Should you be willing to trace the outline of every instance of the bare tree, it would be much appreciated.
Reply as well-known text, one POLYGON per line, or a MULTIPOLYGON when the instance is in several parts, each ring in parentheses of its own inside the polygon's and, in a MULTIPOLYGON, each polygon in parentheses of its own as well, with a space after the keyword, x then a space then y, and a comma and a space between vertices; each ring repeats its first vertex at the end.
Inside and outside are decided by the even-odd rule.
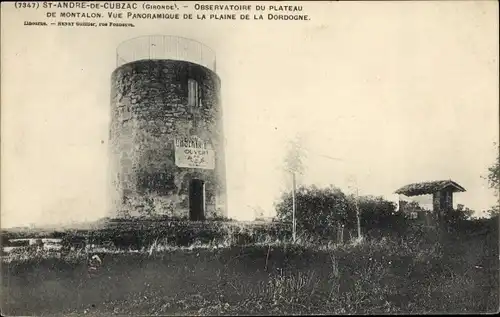
POLYGON ((285 168, 288 172, 292 172, 298 174, 303 174, 304 170, 304 162, 306 158, 305 141, 303 135, 298 134, 292 139, 288 141, 286 155, 284 160, 285 168))
POLYGON ((352 175, 348 177, 348 186, 351 192, 353 192, 353 197, 355 205, 357 222, 357 229, 358 239, 362 239, 361 226, 360 218, 359 201, 359 192, 357 180, 355 176, 353 175, 352 175))
POLYGON ((300 135, 296 135, 295 138, 289 141, 284 163, 285 165, 285 170, 292 175, 292 223, 293 241, 296 242, 296 203, 295 199, 296 185, 296 178, 297 174, 302 175, 304 172, 304 161, 306 157, 306 153, 304 145, 304 138, 300 135))

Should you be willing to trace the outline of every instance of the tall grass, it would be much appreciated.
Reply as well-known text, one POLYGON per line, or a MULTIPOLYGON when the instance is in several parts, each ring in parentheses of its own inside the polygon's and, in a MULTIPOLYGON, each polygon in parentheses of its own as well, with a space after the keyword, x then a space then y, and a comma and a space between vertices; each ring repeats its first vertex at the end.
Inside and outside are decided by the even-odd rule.
MULTIPOLYGON (((353 240, 343 244, 313 245, 301 242, 294 244, 284 241, 273 241, 268 244, 241 246, 233 245, 201 244, 189 246, 173 246, 159 239, 146 248, 140 250, 118 251, 103 256, 102 274, 93 282, 80 280, 79 292, 88 293, 87 297, 100 292, 103 303, 100 307, 107 307, 110 293, 103 293, 102 287, 111 287, 111 283, 118 283, 118 288, 131 296, 145 296, 124 302, 113 300, 110 308, 101 308, 104 315, 118 309, 121 313, 167 314, 177 309, 202 315, 225 314, 287 314, 406 313, 493 312, 498 305, 498 261, 487 263, 483 240, 477 238, 455 254, 444 249, 455 247, 456 243, 437 247, 430 244, 416 244, 410 239, 399 240, 386 238, 377 240, 353 240), (143 310, 137 312, 130 302, 143 310), (127 281, 131 281, 133 288, 127 288, 127 281), (476 264, 482 264, 483 268, 476 268, 476 264)), ((39 271, 35 280, 49 267, 60 267, 61 273, 56 273, 54 283, 77 283, 70 281, 60 282, 70 262, 75 269, 86 265, 86 260, 92 252, 82 249, 58 258, 51 258, 49 254, 35 253, 30 258, 10 263, 10 274, 26 274, 31 268, 39 271)), ((25 298, 33 303, 38 300, 35 293, 23 293, 18 302, 25 298)), ((57 295, 51 292, 44 296, 54 297, 53 305, 57 305, 57 295)), ((24 287, 41 287, 29 281, 24 287)), ((17 290, 23 292, 19 284, 17 290)))
POLYGON ((438 232, 434 229, 414 228, 405 235, 386 235, 378 238, 349 239, 343 242, 303 235, 293 244, 287 235, 279 236, 275 231, 238 224, 224 225, 225 235, 204 236, 185 246, 163 234, 151 235, 142 247, 81 247, 62 254, 37 249, 11 254, 3 267, 4 273, 11 277, 9 286, 14 294, 9 306, 23 316, 29 307, 36 312, 42 305, 49 315, 62 303, 72 303, 62 299, 72 295, 71 290, 78 289, 79 297, 69 307, 68 314, 79 310, 86 303, 94 303, 98 297, 101 316, 113 313, 132 314, 168 314, 181 311, 199 315, 230 314, 312 314, 446 313, 495 312, 498 308, 498 235, 495 227, 465 232, 438 232), (85 271, 89 257, 95 253, 103 257, 101 273, 89 280, 85 277, 74 272, 85 271), (49 291, 43 296, 32 290, 43 289, 47 286, 60 288, 62 292, 49 291), (25 282, 16 284, 21 279, 25 282))

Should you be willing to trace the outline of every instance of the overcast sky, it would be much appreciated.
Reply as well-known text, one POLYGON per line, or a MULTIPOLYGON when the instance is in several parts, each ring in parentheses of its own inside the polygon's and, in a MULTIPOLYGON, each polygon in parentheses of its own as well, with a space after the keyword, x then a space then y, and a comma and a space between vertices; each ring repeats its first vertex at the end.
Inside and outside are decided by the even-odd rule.
POLYGON ((107 199, 107 148, 110 99, 110 75, 116 66, 115 49, 123 41, 140 35, 161 34, 190 37, 207 44, 217 52, 217 71, 221 78, 227 148, 229 215, 240 220, 254 217, 252 207, 259 206, 271 214, 273 201, 288 184, 282 166, 286 140, 297 134, 303 135, 308 153, 302 183, 322 185, 332 184, 346 190, 349 177, 356 179, 360 194, 388 195, 407 183, 452 178, 468 190, 456 195, 456 202, 481 211, 495 203, 495 197, 481 176, 494 161, 496 153, 493 143, 498 140, 498 6, 494 1, 429 2, 380 2, 304 3, 304 10, 312 17, 309 22, 271 21, 134 21, 136 28, 39 28, 22 26, 22 20, 40 20, 41 12, 23 16, 11 6, 2 5, 2 174, 2 226, 92 220, 105 215, 107 199), (343 159, 333 160, 321 155, 343 159))

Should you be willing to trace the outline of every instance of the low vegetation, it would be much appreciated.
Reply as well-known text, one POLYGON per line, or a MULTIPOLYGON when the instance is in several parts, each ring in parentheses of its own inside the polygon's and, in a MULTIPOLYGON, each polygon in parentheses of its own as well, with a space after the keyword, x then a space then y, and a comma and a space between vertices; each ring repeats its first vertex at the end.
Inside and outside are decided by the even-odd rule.
POLYGON ((348 313, 473 313, 498 311, 498 226, 495 220, 469 221, 468 227, 453 231, 415 226, 406 230, 406 235, 394 234, 341 243, 303 239, 294 244, 285 239, 269 238, 242 244, 235 236, 252 236, 251 229, 242 225, 240 231, 226 225, 218 227, 232 228, 233 238, 216 243, 199 240, 185 246, 158 239, 140 249, 126 248, 94 250, 74 249, 66 253, 57 253, 32 249, 30 254, 12 254, 10 260, 4 260, 2 267, 3 287, 9 289, 2 298, 3 312, 8 315, 73 315, 85 313, 89 315, 132 314, 181 314, 185 315, 240 314, 325 314, 348 313), (102 264, 94 271, 89 271, 89 257, 96 254, 102 259, 102 264))
POLYGON ((394 204, 377 197, 351 197, 334 188, 320 189, 314 188, 299 188, 297 193, 298 241, 291 241, 290 206, 291 196, 286 193, 277 207, 279 221, 263 224, 220 221, 190 222, 186 220, 157 218, 107 220, 91 228, 50 232, 2 232, 3 247, 12 239, 31 237, 60 239, 61 250, 46 250, 37 243, 11 252, 2 258, 2 298, 2 312, 6 315, 86 315, 105 316, 114 314, 141 315, 328 314, 483 313, 499 311, 499 284, 498 216, 488 219, 472 219, 460 209, 433 225, 413 220, 397 213, 394 204), (357 238, 356 208, 359 208, 362 239, 357 238), (103 261, 96 265, 91 257, 96 255, 103 261))

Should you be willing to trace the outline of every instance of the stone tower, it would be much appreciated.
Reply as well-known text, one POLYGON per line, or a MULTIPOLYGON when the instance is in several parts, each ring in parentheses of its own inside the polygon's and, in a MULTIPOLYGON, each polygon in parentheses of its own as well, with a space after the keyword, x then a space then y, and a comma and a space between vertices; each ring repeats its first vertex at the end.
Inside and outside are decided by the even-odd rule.
POLYGON ((220 93, 221 82, 216 72, 215 54, 210 48, 196 41, 172 36, 143 36, 122 43, 117 50, 117 67, 111 75, 110 171, 113 191, 112 212, 118 215, 165 215, 200 220, 227 216, 224 139, 220 93))

